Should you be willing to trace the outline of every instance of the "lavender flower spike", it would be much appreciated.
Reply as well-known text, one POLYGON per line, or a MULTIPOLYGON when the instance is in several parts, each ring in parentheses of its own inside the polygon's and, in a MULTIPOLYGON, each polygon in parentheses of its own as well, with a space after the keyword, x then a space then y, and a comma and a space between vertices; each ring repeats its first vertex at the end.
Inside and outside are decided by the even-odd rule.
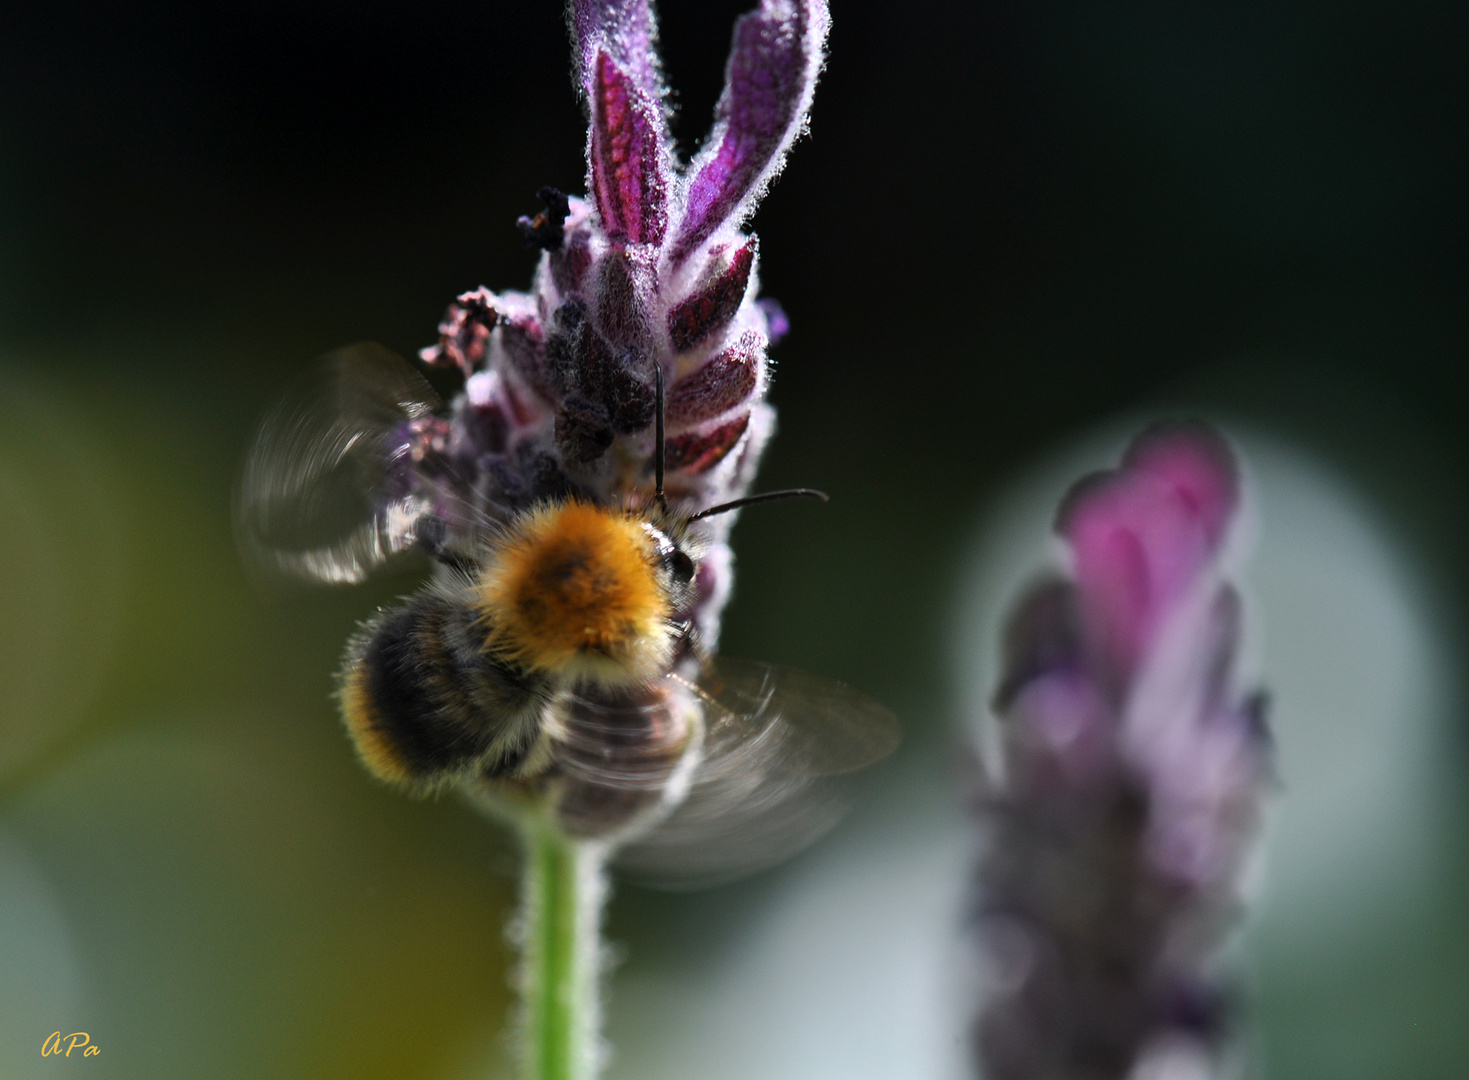
POLYGON ((1197 422, 1156 426, 1134 440, 1118 469, 1081 480, 1063 501, 1056 526, 1071 555, 1071 576, 1042 582, 1021 602, 1008 629, 1003 680, 994 702, 1001 726, 1001 777, 982 800, 993 843, 980 872, 977 927, 990 974, 989 996, 975 1029, 976 1052, 987 1080, 1123 1080, 1130 1077, 1204 1078, 1217 1074, 1229 1011, 1216 971, 1219 951, 1241 904, 1241 882, 1271 775, 1262 695, 1241 695, 1232 677, 1240 625, 1239 597, 1219 573, 1219 556, 1239 504, 1239 476, 1232 450, 1217 432, 1197 422))
POLYGON ((806 119, 827 29, 826 0, 767 0, 738 23, 714 133, 691 170, 681 164, 670 134, 651 0, 569 0, 573 69, 588 112, 586 197, 541 187, 542 212, 514 223, 541 254, 529 292, 469 289, 450 304, 421 360, 463 380, 446 408, 425 378, 382 348, 364 344, 336 353, 263 424, 246 472, 237 517, 243 544, 273 567, 317 581, 351 581, 412 546, 438 561, 433 583, 367 622, 346 649, 340 692, 343 716, 364 761, 380 778, 422 791, 453 787, 516 829, 523 843, 519 1056, 525 1080, 592 1080, 600 1071, 601 918, 609 860, 643 842, 644 867, 662 862, 651 831, 668 824, 661 850, 700 854, 695 873, 715 870, 704 841, 728 838, 732 865, 788 851, 831 821, 830 805, 791 808, 821 756, 787 743, 772 680, 791 679, 791 700, 811 699, 812 726, 847 744, 849 768, 878 759, 897 741, 887 710, 834 685, 821 704, 795 673, 772 675, 769 666, 711 663, 734 570, 727 536, 774 427, 767 346, 788 329, 780 307, 759 297, 757 239, 740 230, 806 119), (715 703, 693 680, 715 684, 753 725, 715 703), (768 825, 769 844, 740 825, 768 825))
MULTIPOLYGON (((738 22, 715 127, 696 162, 684 170, 670 136, 653 12, 649 0, 571 0, 574 72, 589 114, 586 199, 543 188, 546 212, 518 223, 527 239, 544 250, 530 293, 472 289, 447 308, 437 345, 421 351, 426 363, 458 369, 467 380, 447 428, 412 458, 416 472, 404 484, 436 502, 444 486, 458 483, 492 518, 575 493, 603 503, 650 498, 653 480, 655 388, 659 370, 667 390, 667 495, 689 513, 737 498, 747 492, 775 419, 764 400, 770 376, 767 347, 787 329, 778 305, 758 299, 758 241, 738 231, 803 128, 823 55, 828 16, 824 0, 767 0, 738 22)), ((711 547, 702 560, 697 603, 688 615, 712 650, 731 577, 728 516, 710 520, 711 547)))

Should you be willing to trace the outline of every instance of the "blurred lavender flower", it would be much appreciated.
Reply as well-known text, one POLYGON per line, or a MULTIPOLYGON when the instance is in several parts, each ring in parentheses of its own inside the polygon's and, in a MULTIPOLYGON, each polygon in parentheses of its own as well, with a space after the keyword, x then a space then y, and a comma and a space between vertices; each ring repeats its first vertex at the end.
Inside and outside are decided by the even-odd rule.
MULTIPOLYGON (((589 113, 587 199, 543 187, 544 212, 518 222, 524 237, 544 251, 530 293, 475 290, 461 295, 442 318, 439 344, 421 351, 427 364, 460 370, 467 381, 447 423, 421 437, 408 487, 443 484, 435 459, 480 501, 515 511, 540 500, 579 492, 603 503, 652 489, 656 368, 666 381, 668 496, 693 512, 745 493, 775 421, 764 399, 769 378, 766 348, 787 330, 785 315, 772 301, 758 301, 758 241, 740 231, 805 126, 829 22, 823 0, 766 0, 737 22, 714 127, 692 163, 679 163, 671 136, 649 0, 573 0, 569 10, 577 78, 589 113)), ((713 648, 731 577, 728 516, 710 520, 711 548, 701 563, 696 621, 703 642, 713 648)))
POLYGON ((1271 774, 1262 695, 1242 696, 1232 681, 1241 610, 1236 592, 1219 577, 1219 555, 1239 503, 1239 476, 1231 449, 1215 431, 1199 423, 1153 427, 1133 441, 1119 469, 1083 479, 1060 507, 1056 526, 1071 555, 1071 577, 1040 582, 1020 603, 1007 630, 1003 679, 993 704, 1000 721, 999 775, 980 800, 992 841, 979 875, 977 928, 988 971, 988 997, 975 1029, 976 1053, 988 1080, 1190 1080, 1216 1075, 1228 1008, 1218 975, 1218 954, 1241 904, 1241 882, 1271 774))

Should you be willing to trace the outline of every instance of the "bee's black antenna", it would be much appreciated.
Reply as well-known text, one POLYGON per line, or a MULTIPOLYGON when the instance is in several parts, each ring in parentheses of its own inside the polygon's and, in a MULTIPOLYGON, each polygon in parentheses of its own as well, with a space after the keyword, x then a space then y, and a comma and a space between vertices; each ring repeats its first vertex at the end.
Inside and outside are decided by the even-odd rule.
POLYGON ((752 504, 794 497, 809 497, 818 499, 823 502, 828 502, 829 498, 825 493, 814 489, 796 488, 756 494, 714 506, 692 515, 688 520, 695 521, 731 511, 752 504))
POLYGON ((655 431, 656 450, 655 455, 655 497, 660 509, 667 512, 667 501, 664 491, 665 453, 665 409, 664 378, 661 364, 655 364, 655 382, 656 398, 655 431))

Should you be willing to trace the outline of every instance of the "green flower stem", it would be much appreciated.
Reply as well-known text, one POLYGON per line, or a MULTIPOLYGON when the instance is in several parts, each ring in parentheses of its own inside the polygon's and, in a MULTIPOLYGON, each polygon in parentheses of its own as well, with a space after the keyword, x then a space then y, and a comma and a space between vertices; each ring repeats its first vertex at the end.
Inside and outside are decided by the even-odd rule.
POLYGON ((523 1063, 525 1080, 592 1080, 599 1068, 599 1028, 600 922, 605 890, 602 846, 569 838, 541 820, 523 827, 526 850, 524 889, 525 950, 523 976, 523 1063))

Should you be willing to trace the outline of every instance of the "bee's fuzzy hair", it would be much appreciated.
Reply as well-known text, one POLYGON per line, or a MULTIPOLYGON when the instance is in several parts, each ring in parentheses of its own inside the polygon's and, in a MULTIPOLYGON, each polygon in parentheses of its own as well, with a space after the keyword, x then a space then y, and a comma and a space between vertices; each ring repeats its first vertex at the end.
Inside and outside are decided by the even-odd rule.
POLYGON ((540 505, 518 518, 515 527, 502 534, 474 589, 474 604, 485 628, 487 648, 531 671, 611 687, 629 685, 656 677, 670 665, 676 640, 673 605, 641 514, 575 500, 540 505))

